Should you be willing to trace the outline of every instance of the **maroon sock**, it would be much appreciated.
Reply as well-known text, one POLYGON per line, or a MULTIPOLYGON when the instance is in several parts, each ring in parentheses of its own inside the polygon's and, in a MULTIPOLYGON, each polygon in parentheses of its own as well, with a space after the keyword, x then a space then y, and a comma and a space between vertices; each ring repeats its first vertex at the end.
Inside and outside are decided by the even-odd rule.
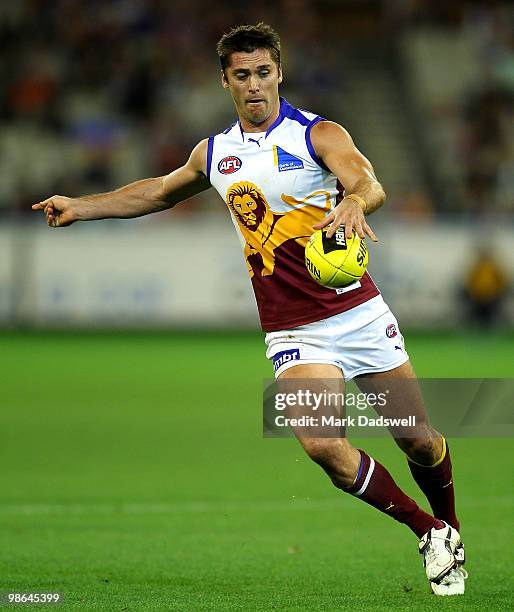
POLYGON ((359 498, 398 521, 407 525, 420 538, 433 527, 441 528, 445 525, 439 520, 421 510, 414 500, 409 497, 397 486, 389 472, 379 463, 359 449, 361 460, 358 474, 355 483, 345 491, 359 498))
POLYGON ((442 461, 435 466, 423 466, 408 460, 409 467, 414 479, 427 498, 434 514, 438 518, 444 520, 458 531, 460 530, 460 525, 455 512, 455 499, 452 475, 452 465, 448 445, 445 440, 445 454, 442 461))

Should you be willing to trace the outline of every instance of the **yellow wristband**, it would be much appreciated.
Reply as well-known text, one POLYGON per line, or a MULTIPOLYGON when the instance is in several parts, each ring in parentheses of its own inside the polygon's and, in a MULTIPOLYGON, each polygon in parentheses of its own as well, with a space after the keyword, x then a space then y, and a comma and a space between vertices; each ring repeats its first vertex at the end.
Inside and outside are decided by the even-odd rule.
POLYGON ((346 195, 345 194, 344 199, 351 199, 357 203, 362 209, 364 213, 366 212, 367 204, 365 200, 360 196, 356 194, 351 193, 351 194, 346 195))

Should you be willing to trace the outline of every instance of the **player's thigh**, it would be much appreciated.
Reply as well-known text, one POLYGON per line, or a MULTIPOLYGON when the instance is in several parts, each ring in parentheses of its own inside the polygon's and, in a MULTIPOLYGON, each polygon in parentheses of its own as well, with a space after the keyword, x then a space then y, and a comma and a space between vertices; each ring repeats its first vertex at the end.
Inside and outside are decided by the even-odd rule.
POLYGON ((411 363, 408 361, 390 371, 371 373, 356 377, 355 381, 361 391, 367 394, 385 394, 386 400, 383 406, 376 405, 375 410, 381 416, 391 419, 407 419, 411 416, 415 417, 415 427, 409 426, 390 427, 391 434, 402 448, 412 446, 414 440, 429 440, 439 436, 430 423, 420 386, 411 363))
POLYGON ((335 466, 341 467, 357 461, 356 452, 346 438, 344 426, 322 426, 320 417, 332 415, 336 418, 344 418, 344 379, 340 368, 332 364, 304 363, 286 369, 277 377, 277 384, 280 390, 287 393, 295 393, 309 391, 312 397, 318 397, 320 401, 317 407, 314 401, 310 406, 303 406, 301 411, 290 410, 288 414, 294 418, 304 414, 313 414, 318 420, 316 426, 310 427, 292 427, 295 435, 304 449, 311 458, 324 467, 335 466))

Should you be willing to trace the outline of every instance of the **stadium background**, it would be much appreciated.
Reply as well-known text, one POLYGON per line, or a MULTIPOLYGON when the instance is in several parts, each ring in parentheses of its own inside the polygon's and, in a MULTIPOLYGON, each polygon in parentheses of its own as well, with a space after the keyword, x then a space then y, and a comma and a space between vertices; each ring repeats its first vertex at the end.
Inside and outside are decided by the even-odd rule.
MULTIPOLYGON (((68 609, 359 609, 455 607, 505 609, 512 607, 513 577, 507 572, 514 500, 502 480, 514 468, 510 439, 455 439, 456 482, 472 574, 465 602, 431 602, 414 545, 405 529, 333 490, 292 440, 261 439, 261 382, 270 376, 256 319, 256 311, 235 233, 219 196, 209 192, 170 211, 133 221, 109 220, 51 232, 29 205, 55 193, 71 196, 109 190, 136 179, 164 174, 184 162, 193 144, 233 122, 232 101, 219 85, 215 42, 231 24, 264 20, 274 25, 283 38, 284 96, 294 104, 343 123, 372 162, 388 196, 387 205, 371 219, 381 244, 370 248, 370 270, 400 320, 417 373, 427 377, 513 377, 514 271, 514 47, 512 6, 501 2, 282 0, 251 5, 230 2, 25 0, 0 6, 0 326, 1 406, 0 591, 61 591, 68 609)), ((362 441, 392 472, 409 493, 422 501, 390 440, 362 441)))

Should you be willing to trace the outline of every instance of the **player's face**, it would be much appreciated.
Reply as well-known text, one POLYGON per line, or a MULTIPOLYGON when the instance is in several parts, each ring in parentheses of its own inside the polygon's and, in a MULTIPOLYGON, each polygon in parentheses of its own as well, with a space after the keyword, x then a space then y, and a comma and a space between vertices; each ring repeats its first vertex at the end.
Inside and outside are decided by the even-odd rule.
POLYGON ((278 115, 279 111, 279 102, 278 87, 282 80, 281 70, 273 60, 268 49, 257 49, 251 53, 239 52, 232 53, 230 57, 230 64, 222 75, 222 83, 223 87, 230 90, 239 116, 244 129, 259 131, 264 131, 271 125, 278 115))
POLYGON ((255 211, 257 210, 257 202, 249 194, 245 194, 242 196, 236 196, 233 201, 233 206, 236 212, 242 217, 243 221, 247 227, 254 227, 257 223, 257 216, 255 211))

